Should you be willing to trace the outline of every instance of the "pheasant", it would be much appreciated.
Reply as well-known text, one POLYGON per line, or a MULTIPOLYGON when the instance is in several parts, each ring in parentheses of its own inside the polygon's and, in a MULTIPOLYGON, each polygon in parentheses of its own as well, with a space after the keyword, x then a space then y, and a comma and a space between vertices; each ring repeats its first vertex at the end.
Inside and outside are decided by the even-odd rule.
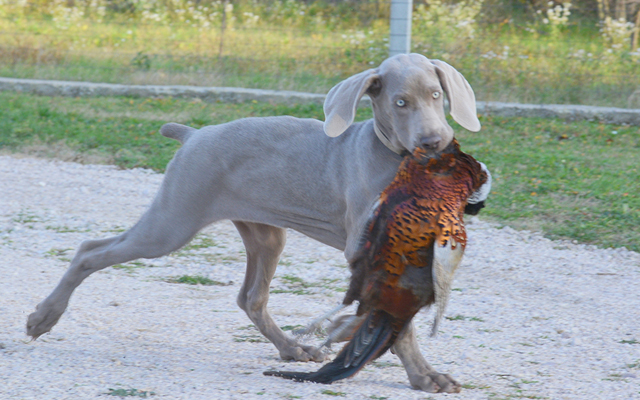
POLYGON ((429 158, 425 150, 418 148, 404 159, 393 181, 382 193, 369 221, 356 257, 350 264, 352 275, 348 290, 343 301, 343 307, 358 300, 357 318, 362 322, 355 328, 350 340, 332 362, 315 372, 266 371, 265 375, 277 376, 298 381, 329 383, 355 375, 366 363, 381 356, 392 346, 404 328, 421 308, 435 303, 437 309, 431 335, 436 333, 448 300, 453 275, 461 260, 467 241, 463 218, 463 212, 475 215, 482 208, 490 187, 490 176, 485 166, 460 150, 458 142, 454 139, 444 152, 429 158))

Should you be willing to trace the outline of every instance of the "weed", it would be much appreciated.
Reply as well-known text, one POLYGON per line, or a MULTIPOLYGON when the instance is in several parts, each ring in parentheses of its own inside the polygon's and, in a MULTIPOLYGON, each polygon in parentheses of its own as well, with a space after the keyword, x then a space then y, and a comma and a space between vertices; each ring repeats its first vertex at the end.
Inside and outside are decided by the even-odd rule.
POLYGON ((623 381, 626 379, 621 375, 623 374, 615 373, 610 373, 607 378, 603 378, 602 380, 607 381, 623 381))
POLYGON ((42 217, 39 216, 31 211, 27 210, 23 210, 18 213, 12 220, 17 223, 24 224, 31 224, 43 221, 42 217))
POLYGON ((630 369, 633 369, 640 368, 640 361, 630 364, 627 364, 626 367, 630 369))
POLYGON ((192 276, 190 275, 183 275, 183 276, 171 278, 164 280, 169 283, 176 283, 193 285, 214 286, 227 286, 232 284, 232 282, 225 283, 210 279, 210 278, 199 275, 192 276))
POLYGON ((624 344, 640 344, 640 341, 639 341, 635 339, 630 339, 632 340, 620 340, 619 343, 624 344))
POLYGON ((290 293, 298 295, 308 295, 313 293, 307 289, 314 286, 305 281, 301 278, 291 275, 284 275, 278 279, 288 288, 284 289, 273 289, 269 292, 274 294, 283 293, 290 293))
POLYGON ((324 390, 322 390, 321 393, 322 394, 333 396, 337 396, 344 397, 346 396, 346 393, 342 392, 338 392, 326 389, 324 390))
POLYGON ((329 290, 336 292, 346 292, 348 284, 343 281, 345 280, 341 279, 337 279, 323 278, 321 280, 321 284, 319 284, 319 287, 322 287, 329 290))
POLYGON ((302 328, 304 328, 304 326, 300 325, 284 325, 286 326, 281 326, 280 329, 282 329, 284 331, 293 331, 302 328))
POLYGON ((200 235, 193 239, 191 243, 185 246, 180 250, 185 251, 198 250, 200 249, 212 247, 218 247, 218 244, 212 239, 203 235, 200 235))
POLYGON ((90 232, 90 230, 88 229, 84 229, 70 228, 66 226, 56 226, 48 225, 44 227, 46 228, 44 229, 51 230, 52 230, 58 233, 71 233, 86 232, 90 232))
MULTIPOLYGON (((203 257, 209 264, 223 264, 227 265, 241 261, 241 259, 237 257, 233 256, 221 256, 218 252, 213 254, 204 254, 199 256, 203 257)), ((175 254, 177 256, 191 256, 193 255, 185 252, 180 252, 175 254)), ((223 247, 222 245, 217 247, 223 247)))
POLYGON ((139 261, 134 261, 124 264, 117 264, 112 266, 112 268, 116 269, 123 270, 129 273, 133 273, 136 269, 148 267, 152 267, 153 265, 144 263, 139 261))
POLYGON ((465 384, 462 384, 462 388, 472 390, 477 389, 482 390, 491 388, 490 386, 484 385, 465 384))
POLYGON ((132 58, 131 65, 132 65, 142 70, 146 70, 148 71, 151 67, 151 57, 143 52, 139 51, 133 59, 132 58))
POLYGON ((449 317, 444 317, 448 320, 455 321, 462 321, 466 320, 478 322, 484 322, 484 320, 482 318, 478 317, 466 317, 462 315, 455 315, 457 316, 449 317))
POLYGON ((126 229, 122 227, 116 227, 114 228, 102 230, 102 232, 107 233, 121 233, 125 231, 126 231, 126 229))
POLYGON ((66 257, 68 252, 74 250, 71 248, 53 248, 45 252, 45 257, 57 258, 57 259, 61 261, 68 262, 70 261, 70 258, 66 257))
POLYGON ((248 325, 243 327, 237 328, 237 330, 242 331, 247 331, 246 333, 238 334, 234 334, 234 341, 237 342, 260 343, 270 343, 264 336, 262 336, 254 325, 248 325))
POLYGON ((104 394, 108 395, 122 397, 129 397, 127 396, 146 398, 155 395, 155 392, 147 391, 141 391, 137 389, 131 388, 133 389, 115 389, 109 388, 107 393, 104 394))

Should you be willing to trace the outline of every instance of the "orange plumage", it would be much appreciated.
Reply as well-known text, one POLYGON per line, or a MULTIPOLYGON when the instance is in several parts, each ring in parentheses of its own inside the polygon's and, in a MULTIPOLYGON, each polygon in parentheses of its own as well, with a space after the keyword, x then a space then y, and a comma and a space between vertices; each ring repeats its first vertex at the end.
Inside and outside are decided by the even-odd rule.
POLYGON ((442 153, 435 157, 427 157, 425 151, 419 148, 404 159, 393 181, 383 192, 365 231, 358 255, 351 263, 352 277, 343 304, 350 304, 355 300, 359 301, 357 315, 366 317, 349 342, 332 362, 313 373, 281 372, 269 372, 269 374, 302 381, 329 383, 355 374, 369 361, 378 357, 391 347, 402 330, 420 309, 435 302, 438 307, 434 333, 447 301, 453 274, 460 262, 467 240, 463 216, 469 197, 487 181, 488 175, 474 158, 460 151, 458 142, 454 140, 442 153))

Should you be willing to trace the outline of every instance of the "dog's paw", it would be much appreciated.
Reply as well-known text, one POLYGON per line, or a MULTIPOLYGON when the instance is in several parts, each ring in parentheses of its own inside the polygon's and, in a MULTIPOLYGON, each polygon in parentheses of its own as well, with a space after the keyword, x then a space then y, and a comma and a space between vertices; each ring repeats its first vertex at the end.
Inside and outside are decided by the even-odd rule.
POLYGON ((413 379, 411 385, 416 389, 431 393, 459 393, 461 390, 461 385, 448 374, 442 374, 436 372, 413 379))
POLYGON ((41 335, 50 331, 60 318, 66 307, 60 307, 48 306, 42 303, 36 307, 36 311, 28 316, 26 331, 27 335, 31 336, 32 340, 36 340, 41 335))
POLYGON ((311 361, 316 362, 322 362, 328 359, 328 354, 327 354, 315 347, 297 344, 298 345, 291 346, 283 350, 280 350, 280 355, 283 360, 290 360, 303 362, 307 362, 311 361))

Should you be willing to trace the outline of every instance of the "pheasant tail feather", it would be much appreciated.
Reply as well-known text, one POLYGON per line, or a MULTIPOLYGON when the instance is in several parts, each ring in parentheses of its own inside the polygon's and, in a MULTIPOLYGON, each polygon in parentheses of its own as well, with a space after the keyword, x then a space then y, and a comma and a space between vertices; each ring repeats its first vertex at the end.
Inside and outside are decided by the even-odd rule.
POLYGON ((398 334, 395 330, 393 318, 388 314, 371 312, 355 334, 353 338, 342 350, 333 361, 325 365, 316 372, 276 371, 265 371, 264 375, 281 377, 301 382, 306 381, 318 383, 329 384, 335 381, 353 376, 370 361, 384 354, 393 344, 398 334))

